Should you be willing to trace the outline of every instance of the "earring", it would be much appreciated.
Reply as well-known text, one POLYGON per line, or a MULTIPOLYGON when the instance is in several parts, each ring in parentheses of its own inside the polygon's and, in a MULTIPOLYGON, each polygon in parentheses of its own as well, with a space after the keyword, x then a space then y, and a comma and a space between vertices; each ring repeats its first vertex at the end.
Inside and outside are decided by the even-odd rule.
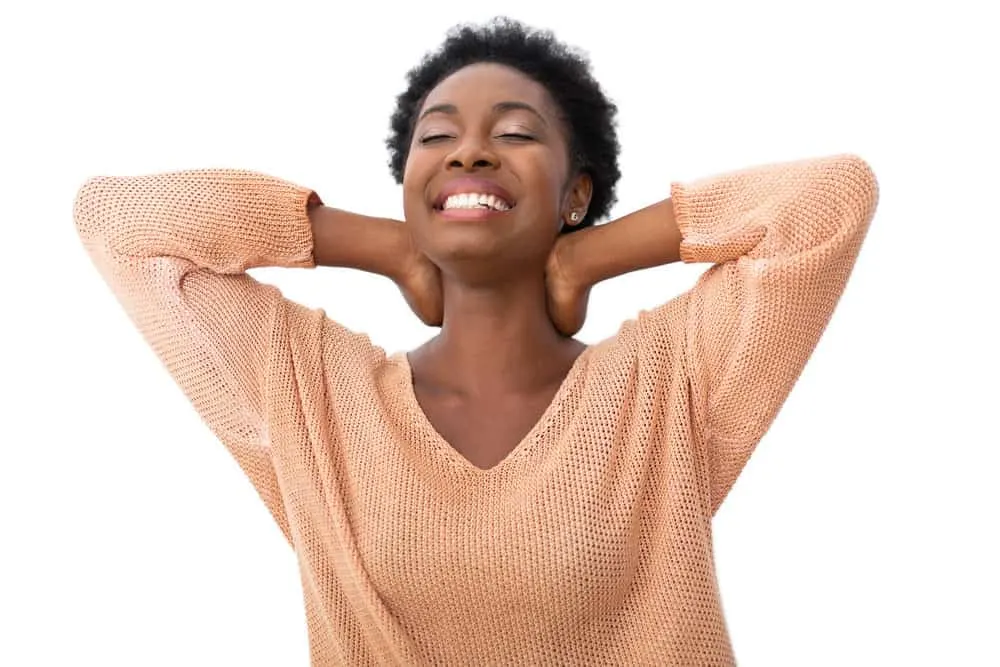
POLYGON ((576 211, 572 211, 570 215, 570 220, 573 222, 578 222, 580 218, 580 214, 576 211))

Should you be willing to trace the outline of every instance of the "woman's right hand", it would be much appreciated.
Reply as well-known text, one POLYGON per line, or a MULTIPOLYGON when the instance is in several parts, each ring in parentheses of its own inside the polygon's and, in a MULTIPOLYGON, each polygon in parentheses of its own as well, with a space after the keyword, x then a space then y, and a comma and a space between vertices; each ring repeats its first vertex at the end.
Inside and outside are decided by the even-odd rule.
POLYGON ((425 325, 436 327, 442 326, 444 308, 442 282, 439 268, 425 255, 417 249, 406 225, 402 223, 402 232, 407 236, 404 246, 407 250, 397 275, 394 279, 410 308, 425 325))

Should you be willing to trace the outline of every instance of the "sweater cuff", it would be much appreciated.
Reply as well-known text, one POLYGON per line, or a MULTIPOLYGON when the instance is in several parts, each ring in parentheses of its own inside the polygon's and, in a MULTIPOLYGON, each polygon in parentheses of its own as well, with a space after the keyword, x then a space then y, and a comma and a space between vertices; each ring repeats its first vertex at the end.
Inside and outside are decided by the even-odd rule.
POLYGON ((694 263, 703 261, 699 255, 697 241, 697 231, 692 223, 690 207, 687 195, 687 189, 682 183, 674 182, 670 186, 671 198, 676 224, 681 235, 680 252, 680 257, 683 263, 694 263))
POLYGON ((729 201, 730 194, 726 191, 732 186, 732 178, 725 174, 720 177, 705 179, 689 184, 671 182, 671 199, 674 209, 675 221, 681 235, 680 258, 684 263, 722 263, 735 260, 750 253, 766 237, 766 229, 761 225, 747 225, 746 213, 752 209, 741 210, 729 201))
POLYGON ((314 240, 309 213, 310 201, 318 201, 320 196, 312 189, 292 183, 276 180, 265 186, 267 200, 274 202, 274 219, 282 222, 269 231, 268 235, 273 246, 270 250, 274 254, 268 258, 261 258, 264 265, 280 266, 290 268, 312 268, 316 266, 314 254, 314 240))

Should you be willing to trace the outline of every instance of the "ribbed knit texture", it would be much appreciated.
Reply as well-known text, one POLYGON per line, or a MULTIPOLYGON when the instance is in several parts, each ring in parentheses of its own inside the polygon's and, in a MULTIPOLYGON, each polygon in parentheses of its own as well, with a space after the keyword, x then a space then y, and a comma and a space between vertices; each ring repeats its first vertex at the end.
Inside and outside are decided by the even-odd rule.
POLYGON ((95 177, 78 191, 73 214, 84 245, 119 301, 213 432, 234 455, 298 555, 313 665, 735 665, 735 660, 717 589, 711 519, 802 372, 845 287, 877 205, 878 184, 867 162, 849 154, 743 168, 671 187, 685 262, 712 263, 690 290, 624 323, 617 333, 582 353, 539 422, 506 459, 487 471, 473 466, 438 435, 416 401, 406 354, 388 354, 369 340, 251 278, 244 270, 262 266, 313 267, 313 246, 306 201, 312 190, 265 174, 238 169, 205 169, 132 177, 95 177))

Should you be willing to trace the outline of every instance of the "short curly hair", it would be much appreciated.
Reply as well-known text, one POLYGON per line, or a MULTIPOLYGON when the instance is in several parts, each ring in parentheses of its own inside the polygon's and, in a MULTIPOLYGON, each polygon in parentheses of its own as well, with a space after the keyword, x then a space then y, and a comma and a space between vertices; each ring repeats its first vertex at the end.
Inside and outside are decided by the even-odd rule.
POLYGON ((569 134, 571 169, 589 174, 593 184, 592 197, 586 216, 577 226, 563 226, 564 233, 582 229, 607 216, 616 201, 615 189, 620 176, 618 160, 620 150, 616 126, 617 107, 608 99, 591 73, 588 57, 556 40, 551 31, 532 29, 517 21, 504 17, 499 17, 479 26, 465 24, 453 27, 437 51, 425 55, 420 64, 407 73, 407 89, 397 97, 397 105, 390 122, 391 134, 385 141, 390 153, 389 165, 395 182, 401 185, 418 112, 427 96, 438 83, 465 66, 485 62, 497 63, 514 68, 543 86, 553 98, 563 115, 569 134))

